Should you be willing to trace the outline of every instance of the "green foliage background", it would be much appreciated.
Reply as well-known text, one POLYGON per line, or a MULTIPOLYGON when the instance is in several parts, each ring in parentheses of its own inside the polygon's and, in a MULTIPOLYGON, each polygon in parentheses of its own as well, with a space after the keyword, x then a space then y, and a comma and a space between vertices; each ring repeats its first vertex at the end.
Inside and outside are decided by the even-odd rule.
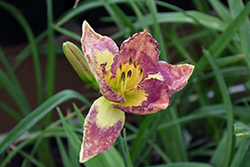
POLYGON ((75 111, 66 116, 62 115, 60 108, 56 108, 61 119, 51 124, 51 111, 61 104, 71 99, 79 99, 86 108, 92 104, 82 95, 72 90, 64 90, 56 94, 54 92, 54 85, 56 58, 57 52, 62 53, 62 49, 57 47, 54 42, 55 32, 60 33, 79 41, 81 36, 62 27, 71 20, 80 17, 84 18, 84 14, 103 7, 110 16, 100 18, 104 22, 113 22, 120 30, 110 37, 115 40, 125 39, 137 32, 147 29, 159 43, 160 59, 172 63, 178 63, 187 62, 195 66, 195 70, 189 81, 188 85, 180 92, 173 94, 171 107, 152 115, 142 116, 136 116, 136 121, 132 124, 127 122, 121 136, 117 140, 115 146, 84 164, 86 167, 99 166, 107 167, 128 166, 173 167, 230 167, 248 167, 250 163, 249 159, 250 149, 249 131, 250 121, 250 77, 250 24, 248 16, 250 12, 250 4, 247 0, 244 4, 241 0, 227 0, 227 7, 218 0, 192 0, 195 10, 185 11, 178 7, 163 1, 143 0, 89 0, 81 2, 76 8, 68 11, 57 20, 53 20, 52 1, 46 0, 48 25, 46 31, 35 38, 27 21, 14 5, 1 0, 0 5, 1 10, 7 10, 21 26, 26 34, 29 44, 17 57, 15 64, 11 66, 0 48, 0 60, 6 70, 0 69, 0 88, 5 89, 18 107, 18 112, 0 100, 0 108, 19 123, 8 133, 0 135, 0 167, 7 166, 17 154, 21 155, 24 159, 20 166, 57 166, 53 158, 48 139, 55 139, 59 150, 61 159, 64 166, 80 166, 78 159, 82 135, 84 117, 79 109, 74 105, 75 111), (37 98, 40 105, 33 110, 14 72, 29 56, 32 56, 36 76, 37 98), (39 42, 44 39, 48 40, 46 77, 43 81, 39 58, 39 42), (134 16, 127 16, 120 5, 125 5, 133 11, 134 16), (232 92, 231 89, 241 85, 245 91, 232 92), (172 12, 158 12, 159 7, 170 10, 172 12), (24 148, 28 146, 32 146, 31 152, 26 152, 24 148), (45 85, 47 90, 44 94, 43 89, 45 85), (72 122, 77 118, 79 123, 72 122), (8 147, 11 151, 7 152, 8 147))

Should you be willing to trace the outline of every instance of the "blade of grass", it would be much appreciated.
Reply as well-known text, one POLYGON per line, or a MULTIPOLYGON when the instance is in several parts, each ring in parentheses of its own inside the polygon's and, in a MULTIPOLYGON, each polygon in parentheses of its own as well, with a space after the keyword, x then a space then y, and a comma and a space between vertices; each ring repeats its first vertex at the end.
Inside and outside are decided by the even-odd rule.
MULTIPOLYGON (((31 108, 25 95, 21 86, 12 69, 10 65, 4 55, 1 49, 0 50, 0 60, 2 60, 2 62, 6 69, 8 74, 12 81, 5 81, 8 82, 12 82, 13 86, 16 90, 18 90, 20 98, 22 98, 22 100, 21 104, 24 106, 27 106, 25 107, 26 109, 21 111, 24 113, 22 114, 27 115, 31 110, 31 108)), ((4 108, 5 112, 6 112, 10 115, 14 117, 13 118, 20 121, 20 117, 18 113, 9 107, 5 104, 1 102, 0 103, 0 107, 3 108, 4 108)), ((5 85, 5 89, 13 89, 9 87, 10 86, 5 85)), ((7 90, 9 93, 13 91, 10 90, 7 90)), ((16 95, 15 94, 11 94, 12 97, 16 95)), ((7 77, 2 76, 5 78, 7 79, 7 77)))
POLYGON ((73 39, 78 40, 76 41, 80 41, 81 37, 81 36, 75 33, 60 27, 54 24, 51 24, 51 27, 58 32, 60 32, 60 33, 72 38, 73 39))
POLYGON ((157 129, 158 130, 160 130, 166 128, 175 124, 176 123, 182 123, 191 122, 191 121, 207 117, 208 116, 215 116, 222 117, 223 114, 225 114, 225 110, 223 105, 222 104, 218 104, 216 105, 211 105, 202 107, 194 111, 193 113, 183 117, 178 118, 175 122, 173 121, 165 123, 160 124, 157 129))
POLYGON ((87 12, 85 11, 95 8, 102 7, 104 2, 98 1, 90 1, 92 2, 83 3, 79 5, 78 6, 78 7, 73 9, 73 8, 71 9, 64 15, 60 18, 58 20, 56 25, 59 26, 61 26, 67 22, 72 19, 76 16, 83 13, 83 12, 87 12))
POLYGON ((152 17, 154 29, 154 35, 155 39, 159 42, 159 49, 161 52, 160 56, 159 54, 159 59, 162 60, 166 61, 168 60, 167 55, 167 54, 164 43, 163 36, 161 32, 161 31, 158 20, 157 19, 157 13, 158 13, 155 2, 156 1, 148 0, 147 1, 146 3, 152 17))
POLYGON ((231 55, 226 57, 218 58, 215 60, 217 64, 220 68, 223 67, 224 67, 234 64, 239 61, 245 58, 245 56, 241 54, 236 54, 238 55, 231 55))
POLYGON ((136 163, 135 161, 135 166, 139 166, 139 164, 146 166, 146 165, 150 165, 150 161, 147 157, 151 156, 150 155, 150 153, 153 147, 153 143, 155 143, 156 135, 158 133, 153 133, 150 140, 147 142, 148 144, 140 155, 137 159, 136 163))
POLYGON ((142 8, 139 8, 135 2, 131 0, 127 0, 127 1, 130 5, 135 13, 140 23, 141 29, 146 29, 150 31, 150 30, 147 24, 146 23, 145 19, 140 9, 142 8))
POLYGON ((14 110, 10 107, 1 101, 0 102, 0 108, 4 109, 2 110, 4 111, 8 114, 14 119, 18 122, 22 120, 22 117, 19 115, 21 114, 19 114, 14 110))
POLYGON ((209 7, 206 1, 204 0, 192 0, 192 1, 195 6, 197 10, 202 12, 208 14, 210 11, 209 7))
POLYGON ((57 111, 61 120, 62 120, 62 124, 64 129, 67 136, 68 141, 69 139, 70 146, 75 150, 73 151, 79 153, 80 151, 81 146, 81 142, 79 138, 77 136, 73 131, 71 128, 66 122, 64 118, 62 112, 61 114, 61 110, 57 107, 57 111))
POLYGON ((193 64, 195 64, 194 60, 192 58, 181 43, 177 36, 176 31, 176 29, 172 29, 170 33, 169 32, 169 36, 172 42, 176 49, 185 60, 193 64))
POLYGON ((133 163, 129 162, 129 158, 127 157, 126 150, 123 138, 122 138, 121 134, 120 134, 117 141, 118 141, 118 147, 122 155, 125 165, 125 167, 131 167, 129 166, 133 163))
POLYGON ((245 138, 241 140, 240 146, 236 154, 235 155, 230 167, 245 167, 249 166, 249 162, 250 148, 250 142, 249 138, 245 138))
POLYGON ((24 116, 29 114, 31 111, 31 109, 27 101, 26 102, 26 98, 22 91, 16 87, 15 86, 9 79, 5 73, 1 70, 0 71, 0 83, 12 98, 15 102, 24 116))
MULTIPOLYGON (((54 35, 54 31, 52 27, 53 23, 53 12, 52 1, 50 0, 46 0, 47 12, 47 25, 48 49, 47 61, 46 78, 46 99, 52 96, 54 92, 55 73, 55 59, 56 55, 55 52, 54 35)), ((47 123, 49 123, 51 118, 51 116, 49 113, 45 118, 47 123)))
POLYGON ((165 165, 161 165, 147 166, 145 167, 212 167, 212 165, 203 163, 191 162, 184 162, 180 163, 174 163, 165 165))
POLYGON ((126 27, 122 21, 120 17, 116 12, 114 8, 114 5, 113 4, 105 3, 104 2, 104 7, 109 14, 112 18, 113 20, 122 32, 123 32, 123 36, 126 38, 128 38, 130 35, 128 31, 127 32, 126 27))
POLYGON ((123 23, 125 26, 129 28, 129 33, 132 34, 136 33, 138 31, 134 25, 133 24, 131 20, 132 19, 128 19, 130 18, 120 9, 118 5, 114 4, 113 3, 112 8, 114 12, 119 18, 123 23))
MULTIPOLYGON (((153 147, 155 150, 161 157, 166 163, 171 163, 171 160, 170 159, 165 153, 156 143, 151 143, 153 142, 152 140, 148 140, 148 144, 149 143, 153 144, 153 147)), ((138 132, 138 129, 132 125, 126 122, 125 123, 125 127, 126 127, 130 130, 135 133, 138 132)), ((130 135, 130 139, 128 140, 127 140, 127 136, 125 140, 125 137, 126 135, 124 133, 123 137, 124 135, 124 141, 126 141, 128 141, 134 139, 136 138, 136 134, 130 135)), ((130 156, 128 150, 126 151, 128 152, 127 155, 129 158, 130 156)), ((125 143, 126 146, 126 142, 125 143)), ((127 149, 127 146, 126 147, 127 149)))
POLYGON ((9 161, 10 163, 11 158, 21 150, 21 148, 22 148, 27 145, 32 143, 34 139, 36 138, 24 141, 15 147, 15 149, 8 154, 2 162, 1 161, 0 167, 6 167, 8 163, 9 161))
MULTIPOLYGON (((0 47, 0 59, 2 62, 13 83, 14 85, 15 83, 15 87, 17 87, 20 91, 23 95, 24 93, 21 86, 20 85, 20 84, 10 65, 2 51, 0 47)), ((27 98, 24 99, 27 101, 27 98)))
POLYGON ((38 54, 37 48, 34 36, 30 27, 24 16, 22 15, 16 7, 4 1, 0 1, 0 6, 6 10, 11 14, 13 15, 13 16, 19 23, 25 32, 28 39, 30 45, 33 58, 33 61, 35 70, 36 82, 38 98, 38 102, 40 103, 43 101, 42 86, 42 79, 40 66, 38 54))
POLYGON ((232 103, 231 102, 227 87, 224 79, 222 75, 221 74, 220 70, 216 64, 215 60, 212 57, 209 52, 203 48, 203 52, 206 57, 208 61, 212 67, 215 73, 215 76, 218 83, 223 100, 226 113, 227 121, 227 139, 225 144, 226 146, 226 151, 220 154, 225 154, 225 156, 223 160, 222 166, 229 166, 231 159, 231 158, 234 153, 234 149, 233 151, 234 146, 233 135, 233 120, 234 120, 232 103))
POLYGON ((56 137, 56 140, 58 147, 61 157, 63 164, 65 167, 71 167, 71 164, 68 157, 67 152, 62 141, 60 137, 56 137))
MULTIPOLYGON (((71 166, 78 167, 79 167, 78 156, 79 156, 79 152, 76 152, 70 142, 67 142, 68 151, 69 153, 69 157, 71 162, 71 166)), ((77 128, 75 127, 76 125, 77 124, 73 123, 73 119, 68 119, 67 122, 70 127, 73 131, 77 132, 77 131, 73 129, 77 128)), ((67 116, 70 112, 67 111, 67 116)), ((80 132, 81 134, 82 132, 82 127, 80 132)))
MULTIPOLYGON (((227 24, 217 18, 213 16, 207 15, 197 11, 187 11, 186 13, 172 12, 167 12, 157 13, 157 22, 160 23, 187 23, 200 26, 200 27, 204 27, 210 30, 224 31, 226 29, 227 25, 227 24)), ((149 25, 153 25, 154 23, 150 14, 147 14, 145 17, 146 23, 149 25)), ((140 27, 139 22, 137 22, 136 21, 135 26, 140 27)))
POLYGON ((225 5, 224 7, 224 5, 221 1, 217 0, 209 0, 209 2, 218 14, 225 22, 230 23, 232 20, 232 18, 229 11, 225 5))
MULTIPOLYGON (((50 126, 43 131, 41 131, 33 132, 28 135, 27 136, 29 137, 24 137, 26 136, 20 138, 19 142, 22 141, 20 144, 16 145, 15 149, 8 153, 4 160, 2 161, 1 162, 0 167, 4 167, 6 166, 9 161, 10 163, 11 158, 13 158, 19 151, 20 150, 26 146, 27 146, 35 142, 36 143, 38 143, 38 140, 40 140, 40 138, 47 137, 56 137, 54 136, 66 137, 65 133, 61 133, 64 132, 63 128, 53 128, 50 126)), ((34 148, 32 151, 37 149, 34 148)))
POLYGON ((166 110, 164 110, 152 115, 148 115, 140 126, 138 133, 137 131, 137 136, 132 145, 131 150, 131 158, 132 162, 134 162, 140 154, 145 146, 150 137, 156 130, 158 126, 161 122, 164 117, 163 115, 165 114, 166 110))
MULTIPOLYGON (((249 18, 247 17, 245 20, 245 21, 239 30, 239 33, 241 45, 242 50, 245 56, 245 61, 248 66, 249 70, 250 70, 250 36, 249 28, 250 26, 249 18)), ((235 0, 237 1, 228 0, 229 5, 231 12, 233 18, 237 17, 238 13, 244 9, 244 4, 242 0, 235 0)))
POLYGON ((47 167, 45 165, 38 161, 32 156, 31 156, 27 153, 21 150, 20 151, 19 150, 20 154, 24 156, 25 158, 26 159, 35 165, 35 166, 40 167, 47 167))
POLYGON ((127 138, 125 137, 127 137, 126 133, 126 129, 124 127, 123 130, 123 137, 124 145, 125 149, 128 162, 129 167, 133 167, 133 166, 130 156, 129 149, 127 143, 127 138))
MULTIPOLYGON (((14 61, 15 63, 12 68, 13 68, 13 72, 14 71, 22 64, 22 62, 28 58, 29 55, 30 57, 31 49, 30 45, 29 45, 27 46, 15 57, 14 61)), ((47 33, 47 31, 45 31, 39 35, 35 38, 35 41, 36 45, 46 37, 47 33)))
MULTIPOLYGON (((39 145, 40 145, 43 138, 41 137, 39 137, 35 142, 34 148, 33 146, 31 153, 29 154, 32 156, 34 156, 36 152, 39 147, 39 145)), ((29 167, 30 166, 30 162, 26 160, 24 160, 22 164, 22 167, 29 167)))
MULTIPOLYGON (((226 47, 231 40, 238 31, 241 26, 244 22, 246 18, 250 12, 250 3, 247 3, 246 7, 240 13, 227 28, 223 33, 219 35, 219 36, 214 42, 208 49, 209 53, 215 58, 217 58, 222 52, 226 47)), ((208 62, 207 61, 207 60, 204 55, 199 61, 197 64, 191 77, 190 80, 192 80, 192 78, 196 78, 206 67, 208 62)))
POLYGON ((75 103, 73 103, 73 106, 79 120, 82 127, 83 127, 85 119, 82 114, 78 107, 77 107, 75 103))
POLYGON ((172 162, 180 162, 187 161, 187 157, 186 150, 184 144, 185 143, 183 137, 180 126, 180 125, 181 124, 177 123, 177 119, 176 110, 173 105, 169 108, 169 112, 163 117, 165 117, 163 122, 171 122, 175 123, 175 124, 167 128, 161 129, 159 132, 161 139, 163 145, 164 151, 169 157, 172 162))
MULTIPOLYGON (((209 18, 214 18, 210 16, 197 11, 189 11, 192 12, 195 14, 196 14, 194 18, 194 16, 189 14, 189 12, 187 12, 178 7, 165 2, 160 1, 156 1, 156 4, 163 7, 171 9, 175 11, 178 11, 174 13, 179 13, 189 18, 191 18, 191 20, 195 23, 193 24, 197 24, 197 25, 206 27, 206 25, 204 25, 203 26, 203 21, 201 21, 205 18, 206 18, 205 21, 206 23, 206 19, 209 18), (202 20, 196 19, 200 17, 201 15, 202 20)), ((220 20, 216 18, 219 22, 220 24, 221 22, 220 20)), ((212 25, 211 24, 211 22, 207 24, 207 26, 209 26, 208 24, 212 25)), ((218 26, 215 24, 213 24, 213 26, 218 26)), ((159 19, 158 21, 160 21, 159 19)))
POLYGON ((76 92, 71 90, 64 90, 54 95, 50 98, 47 100, 36 109, 28 115, 20 122, 16 125, 4 139, 1 144, 0 150, 0 154, 1 153, 10 145, 17 139, 26 131, 28 130, 33 126, 55 107, 63 102, 64 102, 70 99, 78 99, 84 103, 88 106, 90 106, 90 104, 83 96, 76 92))
MULTIPOLYGON (((55 58, 56 54, 55 52, 54 35, 54 31, 51 26, 53 23, 53 12, 52 1, 50 0, 46 0, 47 16, 47 40, 48 38, 47 47, 47 51, 46 78, 46 91, 45 98, 47 99, 52 96, 54 92, 55 72, 55 58)), ((46 140, 43 140, 37 152, 39 159, 47 165, 45 166, 54 166, 53 163, 53 159, 51 159, 50 142, 48 139, 44 139, 46 140)), ((50 124, 51 120, 52 114, 53 113, 49 112, 40 120, 40 126, 43 128, 47 127, 50 124)))

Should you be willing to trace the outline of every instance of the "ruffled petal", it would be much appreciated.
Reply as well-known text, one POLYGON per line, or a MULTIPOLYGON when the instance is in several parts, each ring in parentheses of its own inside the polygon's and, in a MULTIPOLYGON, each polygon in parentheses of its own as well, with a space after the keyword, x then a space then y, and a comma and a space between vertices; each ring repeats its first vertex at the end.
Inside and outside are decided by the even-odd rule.
POLYGON ((86 21, 83 22, 82 30, 83 32, 81 40, 82 44, 82 48, 85 55, 86 56, 91 69, 95 75, 96 77, 96 69, 99 65, 107 62, 107 68, 110 69, 113 62, 113 59, 114 55, 118 53, 118 48, 114 41, 110 38, 106 36, 102 36, 94 31, 86 21))
POLYGON ((93 104, 85 120, 84 127, 84 134, 81 149, 79 162, 83 163, 87 161, 99 153, 103 152, 109 149, 114 143, 124 125, 125 117, 125 113, 119 110, 114 108, 110 105, 110 101, 109 101, 102 96, 102 97, 98 98, 93 104))
POLYGON ((195 66, 187 64, 179 65, 172 65, 162 61, 159 62, 160 66, 160 72, 169 88, 171 92, 172 93, 176 92, 184 88, 193 71, 194 67, 195 66))
POLYGON ((109 83, 111 79, 110 79, 112 75, 111 72, 106 70, 105 68, 106 64, 101 64, 97 69, 96 71, 97 73, 99 85, 100 91, 105 98, 113 102, 122 103, 126 102, 125 101, 123 96, 119 95, 119 93, 112 89, 112 87, 107 84, 107 80, 109 83))
POLYGON ((112 104, 114 108, 116 108, 128 113, 131 113, 139 115, 145 115, 155 113, 159 111, 167 108, 171 103, 171 92, 170 92, 168 87, 164 81, 159 80, 155 78, 150 78, 152 79, 145 79, 141 85, 140 85, 142 90, 143 89, 147 95, 147 98, 140 104, 142 105, 135 106, 137 105, 132 106, 126 105, 126 102, 123 104, 114 103, 112 104))
POLYGON ((124 41, 122 45, 121 44, 121 49, 120 54, 115 56, 114 58, 114 62, 111 67, 111 71, 114 75, 122 62, 122 64, 124 64, 128 62, 131 56, 132 60, 136 60, 138 64, 142 66, 145 76, 142 78, 146 78, 148 73, 150 74, 157 73, 159 69, 158 58, 160 51, 156 48, 158 48, 158 44, 156 40, 145 30, 144 31, 134 35, 128 39, 124 41))

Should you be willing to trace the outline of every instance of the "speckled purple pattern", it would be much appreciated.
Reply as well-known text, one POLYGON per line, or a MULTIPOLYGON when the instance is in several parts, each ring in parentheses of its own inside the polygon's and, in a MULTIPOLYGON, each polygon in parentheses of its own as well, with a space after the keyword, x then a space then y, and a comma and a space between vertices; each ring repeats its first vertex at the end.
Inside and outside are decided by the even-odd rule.
POLYGON ((178 91, 185 87, 189 78, 193 71, 194 66, 188 64, 178 65, 172 65, 162 61, 159 62, 161 69, 160 68, 160 73, 161 73, 171 92, 173 93, 178 91))
POLYGON ((111 67, 111 71, 114 75, 119 67, 120 63, 124 64, 129 61, 130 56, 134 61, 136 58, 138 65, 142 65, 143 70, 144 74, 143 78, 147 78, 147 74, 153 74, 158 73, 159 69, 158 58, 160 52, 158 49, 158 44, 156 40, 145 30, 146 31, 135 34, 131 37, 124 41, 122 45, 121 44, 121 49, 120 54, 116 55, 114 58, 114 62, 111 67))
POLYGON ((142 84, 143 88, 146 92, 148 95, 147 101, 143 101, 141 106, 134 106, 130 107, 126 106, 122 106, 114 104, 113 103, 113 107, 121 110, 128 113, 131 113, 139 115, 145 115, 155 113, 163 109, 165 109, 170 105, 171 101, 171 92, 170 92, 168 87, 165 82, 155 79, 152 78, 152 79, 145 80, 142 84))
POLYGON ((109 149, 114 143, 116 139, 119 135, 121 130, 123 127, 123 121, 119 120, 114 126, 110 127, 101 128, 96 124, 98 111, 97 113, 98 108, 94 105, 92 109, 89 113, 85 120, 84 129, 83 148, 83 159, 97 154, 101 152, 103 152, 109 149))
POLYGON ((96 71, 98 78, 99 85, 100 91, 105 98, 111 101, 119 103, 124 103, 125 101, 124 97, 120 96, 119 93, 114 91, 111 86, 107 85, 107 83, 104 77, 106 75, 107 71, 105 69, 105 65, 107 64, 103 64, 99 66, 96 71))
POLYGON ((89 26, 85 25, 84 27, 83 25, 83 32, 81 40, 82 44, 82 49, 85 55, 86 56, 91 69, 94 73, 96 70, 96 68, 101 64, 97 64, 96 59, 96 54, 94 54, 98 51, 103 51, 107 49, 110 52, 114 55, 118 53, 119 50, 115 42, 110 38, 106 36, 102 36, 99 34, 94 32, 89 26))

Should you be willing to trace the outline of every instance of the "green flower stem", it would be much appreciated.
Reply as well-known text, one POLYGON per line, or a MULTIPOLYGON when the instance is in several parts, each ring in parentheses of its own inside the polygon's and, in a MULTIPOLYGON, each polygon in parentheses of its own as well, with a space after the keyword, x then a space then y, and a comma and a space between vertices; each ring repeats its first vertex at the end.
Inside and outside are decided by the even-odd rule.
POLYGON ((127 156, 125 147, 123 138, 122 138, 121 134, 120 134, 117 141, 118 141, 118 146, 124 160, 125 166, 126 167, 130 167, 132 166, 128 165, 132 163, 129 163, 128 157, 127 156))

